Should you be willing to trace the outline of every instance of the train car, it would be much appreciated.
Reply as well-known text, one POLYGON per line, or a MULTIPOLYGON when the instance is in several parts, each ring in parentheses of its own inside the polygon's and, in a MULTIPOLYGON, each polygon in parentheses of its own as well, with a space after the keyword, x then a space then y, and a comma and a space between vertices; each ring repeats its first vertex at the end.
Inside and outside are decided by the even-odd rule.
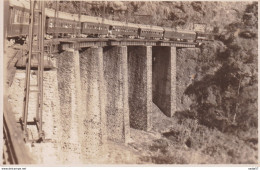
POLYGON ((197 35, 196 40, 201 41, 214 41, 215 37, 215 35, 213 34, 201 32, 197 32, 197 35))
POLYGON ((109 30, 112 35, 112 37, 121 38, 132 38, 130 39, 138 38, 138 32, 139 26, 137 24, 122 22, 117 21, 105 20, 105 23, 111 26, 109 27, 113 29, 111 31, 111 29, 109 30))
POLYGON ((151 33, 150 26, 146 25, 143 25, 139 24, 138 27, 139 25, 138 35, 139 33, 139 38, 142 39, 150 39, 151 35, 151 33))
MULTIPOLYGON (((7 27, 9 28, 6 29, 8 38, 17 38, 17 37, 21 38, 25 38, 29 33, 29 19, 30 21, 29 9, 24 7, 28 7, 28 4, 27 6, 23 5, 20 3, 15 3, 14 1, 10 1, 9 4, 9 20, 7 24, 7 27)), ((38 13, 36 13, 34 17, 34 24, 35 24, 33 32, 36 36, 38 29, 38 13)))
POLYGON ((56 15, 57 15, 56 22, 57 20, 57 24, 56 26, 52 23, 55 19, 55 10, 50 9, 46 9, 46 15, 48 19, 48 23, 47 31, 46 31, 49 35, 51 32, 51 34, 55 32, 62 35, 61 37, 64 37, 64 35, 69 35, 72 37, 76 37, 74 36, 79 35, 79 37, 103 37, 107 35, 108 33, 109 25, 103 23, 103 19, 102 18, 89 16, 81 15, 79 19, 78 14, 72 14, 64 12, 58 11, 56 15))
POLYGON ((124 32, 125 37, 133 39, 136 38, 138 38, 138 29, 139 29, 138 25, 131 23, 126 23, 126 29, 125 34, 124 32))
POLYGON ((178 41, 182 41, 193 42, 196 40, 196 33, 192 31, 175 30, 171 28, 165 28, 164 38, 168 40, 178 41))
POLYGON ((125 26, 123 25, 117 25, 111 24, 112 28, 112 35, 116 37, 117 38, 122 38, 124 35, 125 26))
POLYGON ((51 35, 58 34, 61 36, 59 37, 70 36, 75 36, 81 33, 81 24, 79 22, 75 21, 67 20, 58 18, 48 17, 46 19, 46 34, 51 35))
POLYGON ((92 22, 86 22, 86 19, 84 23, 83 22, 82 33, 85 34, 89 34, 93 33, 96 35, 93 37, 97 37, 98 35, 102 37, 115 38, 137 38, 138 33, 137 35, 138 26, 136 25, 135 24, 122 22, 109 20, 105 19, 99 20, 96 19, 96 22, 94 23, 92 18, 92 22), (92 26, 90 29, 85 26, 88 24, 94 25, 96 26, 92 26))
POLYGON ((125 26, 124 23, 117 21, 115 21, 104 19, 103 24, 107 25, 109 26, 108 33, 110 38, 120 38, 124 37, 125 26))
POLYGON ((100 23, 99 28, 99 37, 103 37, 103 38, 108 36, 109 25, 102 23, 100 23))
POLYGON ((46 34, 51 36, 55 34, 60 36, 61 37, 66 37, 64 36, 71 37, 77 37, 75 36, 81 34, 81 24, 78 20, 78 16, 77 15, 59 11, 57 13, 55 17, 55 10, 50 9, 46 8, 45 10, 46 18, 46 34))
POLYGON ((177 38, 177 40, 182 41, 190 42, 194 42, 196 39, 196 33, 194 31, 176 30, 178 31, 174 32, 173 33, 174 38, 177 38))
POLYGON ((151 26, 151 38, 154 39, 158 39, 156 40, 160 39, 163 39, 164 29, 162 27, 156 26, 151 26))
POLYGON ((163 34, 164 30, 162 27, 157 26, 141 25, 142 24, 139 25, 140 31, 140 38, 143 39, 161 39, 163 38, 163 34))
POLYGON ((82 25, 82 34, 84 34, 90 37, 99 37, 101 35, 107 35, 108 33, 108 27, 110 26, 101 23, 85 22, 83 22, 82 25))
MULTIPOLYGON (((79 37, 96 37, 129 38, 152 39, 159 39, 190 42, 193 42, 197 39, 202 39, 208 36, 208 40, 213 38, 208 35, 203 35, 199 33, 197 34, 193 31, 175 30, 171 28, 165 28, 157 26, 153 26, 138 24, 129 23, 109 20, 103 18, 97 17, 88 16, 84 15, 78 16, 78 14, 72 14, 60 11, 56 12, 55 10, 46 8, 45 10, 46 18, 46 34, 51 36, 54 34, 59 34, 61 38, 65 36, 74 37, 80 35, 79 37)), ((8 27, 8 37, 17 36, 28 36, 29 14, 30 4, 28 0, 27 3, 16 0, 11 0, 18 3, 11 3, 10 8, 10 23, 8 27)), ((35 25, 34 30, 35 34, 37 31, 37 25, 35 25)), ((37 23, 37 12, 35 18, 35 23, 37 23)))
MULTIPOLYGON (((28 36, 29 32, 30 3, 26 1, 21 2, 21 1, 14 0, 10 0, 9 5, 9 13, 10 11, 9 22, 7 32, 7 37, 24 37, 28 36)), ((73 35, 78 34, 81 32, 81 28, 80 23, 75 20, 77 19, 76 15, 71 14, 63 12, 59 12, 58 15, 57 19, 54 18, 55 14, 55 10, 47 9, 46 7, 45 11, 46 15, 46 32, 45 32, 47 35, 51 35, 55 33, 57 33, 65 35, 73 35)), ((34 30, 33 30, 35 37, 38 33, 38 23, 39 13, 37 12, 35 13, 34 22, 34 30)), ((38 8, 37 3, 35 7, 36 9, 38 8)))
POLYGON ((81 26, 82 32, 81 30, 82 36, 80 37, 106 37, 108 34, 109 25, 105 24, 102 18, 98 17, 89 16, 83 15, 81 15, 80 20, 81 24, 81 26))
POLYGON ((163 39, 165 40, 169 40, 172 39, 172 32, 176 31, 172 28, 164 27, 163 39))

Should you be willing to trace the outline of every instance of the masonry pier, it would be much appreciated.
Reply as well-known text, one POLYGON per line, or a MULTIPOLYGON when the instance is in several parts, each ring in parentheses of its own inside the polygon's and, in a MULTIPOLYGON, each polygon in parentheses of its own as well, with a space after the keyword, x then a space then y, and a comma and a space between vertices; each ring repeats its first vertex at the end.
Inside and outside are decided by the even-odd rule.
POLYGON ((92 158, 103 153, 106 141, 111 140, 116 142, 127 143, 130 141, 130 127, 136 129, 149 131, 151 127, 152 101, 168 116, 172 116, 176 110, 176 47, 162 46, 158 47, 154 46, 118 46, 95 46, 78 49, 69 48, 60 54, 57 60, 58 68, 57 73, 60 103, 60 116, 61 128, 60 126, 61 147, 67 160, 77 157, 79 159, 92 158), (66 154, 73 148, 73 153, 66 154), (70 148, 67 152, 66 148, 70 148))
POLYGON ((161 109, 164 114, 170 117, 173 116, 176 110, 176 47, 167 46, 163 47, 158 46, 154 46, 152 50, 153 64, 152 68, 153 94, 153 102, 161 109))
POLYGON ((143 130, 149 130, 151 124, 150 120, 150 116, 152 109, 152 46, 128 46, 128 68, 129 82, 128 80, 129 86, 129 98, 130 120, 130 126, 133 128, 143 130))
POLYGON ((107 137, 106 128, 106 117, 105 108, 106 96, 104 92, 104 88, 103 59, 103 51, 102 47, 96 47, 94 46, 89 48, 83 49, 80 55, 80 76, 81 84, 82 106, 81 121, 83 126, 81 130, 82 140, 81 138, 82 151, 86 157, 93 157, 97 156, 101 153, 104 148, 103 147, 107 137))
POLYGON ((129 115, 128 94, 128 76, 127 71, 128 73, 127 64, 127 46, 108 46, 103 48, 104 70, 104 76, 105 80, 104 85, 105 85, 106 103, 106 109, 107 123, 108 139, 119 142, 127 142, 130 137, 129 115))
POLYGON ((80 125, 82 113, 81 106, 82 97, 81 94, 80 74, 79 63, 79 52, 73 49, 69 49, 71 50, 66 51, 59 55, 57 63, 58 67, 57 71, 58 85, 59 94, 61 110, 60 111, 60 120, 61 124, 60 131, 60 137, 59 141, 61 141, 60 147, 62 152, 63 160, 73 161, 73 163, 77 163, 80 159, 81 151, 80 138, 81 134, 80 125))

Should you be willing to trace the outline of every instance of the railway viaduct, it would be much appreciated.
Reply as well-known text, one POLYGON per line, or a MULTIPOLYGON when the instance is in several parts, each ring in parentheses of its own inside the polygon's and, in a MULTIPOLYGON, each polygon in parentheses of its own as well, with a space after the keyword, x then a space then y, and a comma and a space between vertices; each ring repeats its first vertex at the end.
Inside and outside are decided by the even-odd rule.
MULTIPOLYGON (((95 141, 88 141, 87 143, 93 146, 100 141, 100 145, 107 140, 112 140, 118 142, 129 142, 130 138, 130 128, 149 131, 151 125, 152 101, 161 109, 165 115, 172 117, 176 110, 176 48, 195 47, 196 43, 173 42, 150 40, 104 40, 100 39, 84 40, 74 40, 65 40, 59 41, 57 49, 62 49, 67 56, 73 56, 69 60, 75 64, 67 65, 60 65, 57 67, 62 67, 62 74, 67 74, 66 69, 73 69, 69 74, 74 74, 75 78, 74 86, 75 100, 63 104, 66 105, 73 105, 73 101, 80 113, 80 120, 84 121, 82 127, 86 127, 94 129, 88 134, 95 141)), ((68 58, 63 59, 68 61, 68 58)), ((55 52, 55 45, 53 49, 55 52)))
MULTIPOLYGON (((66 136, 70 138, 78 139, 78 145, 81 149, 81 153, 90 157, 104 150, 104 144, 109 140, 121 143, 127 143, 131 141, 130 134, 130 128, 149 131, 151 126, 152 103, 156 104, 165 115, 170 117, 173 116, 176 110, 176 48, 194 48, 196 43, 136 39, 130 40, 102 39, 63 39, 45 40, 45 50, 51 53, 60 55, 57 64, 57 72, 58 76, 57 80, 60 104, 60 111, 63 115, 60 121, 61 125, 65 127, 64 133, 59 136, 66 136), (77 127, 70 126, 73 122, 77 127)), ((55 83, 49 82, 48 84, 56 85, 55 83)))

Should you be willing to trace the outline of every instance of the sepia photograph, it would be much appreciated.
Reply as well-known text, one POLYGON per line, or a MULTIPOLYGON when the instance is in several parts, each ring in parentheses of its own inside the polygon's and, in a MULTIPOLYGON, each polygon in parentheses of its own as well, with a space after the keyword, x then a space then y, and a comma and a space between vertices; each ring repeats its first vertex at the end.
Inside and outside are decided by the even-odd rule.
POLYGON ((258 1, 111 1, 33 0, 3 0, 3 115, 2 166, 21 165, 46 166, 112 166, 125 165, 129 166, 156 165, 222 165, 258 165, 258 155, 258 1))

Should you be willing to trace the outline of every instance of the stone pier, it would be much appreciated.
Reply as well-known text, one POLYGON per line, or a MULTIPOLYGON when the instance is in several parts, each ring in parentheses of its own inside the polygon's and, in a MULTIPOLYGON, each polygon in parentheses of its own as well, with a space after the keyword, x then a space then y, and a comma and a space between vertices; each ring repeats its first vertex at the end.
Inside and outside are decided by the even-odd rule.
POLYGON ((128 96, 128 86, 127 53, 127 46, 115 46, 111 47, 109 46, 103 48, 104 70, 104 76, 105 80, 104 85, 105 85, 106 103, 106 108, 105 108, 107 119, 107 125, 108 139, 118 142, 127 142, 130 137, 129 115, 128 96))
POLYGON ((153 47, 152 52, 153 50, 153 64, 152 68, 153 94, 153 102, 161 109, 164 114, 170 117, 173 116, 176 110, 176 47, 153 47))
POLYGON ((129 100, 130 120, 130 124, 132 128, 143 130, 149 130, 151 124, 150 119, 150 115, 152 111, 152 46, 128 46, 128 68, 129 82, 128 80, 129 88, 129 100))
POLYGON ((82 151, 86 157, 93 157, 97 156, 102 153, 103 147, 107 137, 106 134, 106 119, 105 106, 106 96, 104 92, 104 88, 103 59, 103 49, 100 47, 93 47, 82 50, 80 54, 80 74, 82 102, 82 111, 81 115, 82 127, 81 132, 82 137, 81 141, 82 151))
POLYGON ((64 52, 58 56, 57 64, 58 66, 57 72, 59 97, 61 109, 59 117, 60 117, 60 140, 59 138, 62 158, 65 164, 68 160, 69 163, 80 163, 81 157, 81 147, 80 142, 81 132, 80 127, 81 129, 80 123, 82 111, 81 108, 82 102, 80 77, 79 62, 79 51, 72 49, 64 52))

